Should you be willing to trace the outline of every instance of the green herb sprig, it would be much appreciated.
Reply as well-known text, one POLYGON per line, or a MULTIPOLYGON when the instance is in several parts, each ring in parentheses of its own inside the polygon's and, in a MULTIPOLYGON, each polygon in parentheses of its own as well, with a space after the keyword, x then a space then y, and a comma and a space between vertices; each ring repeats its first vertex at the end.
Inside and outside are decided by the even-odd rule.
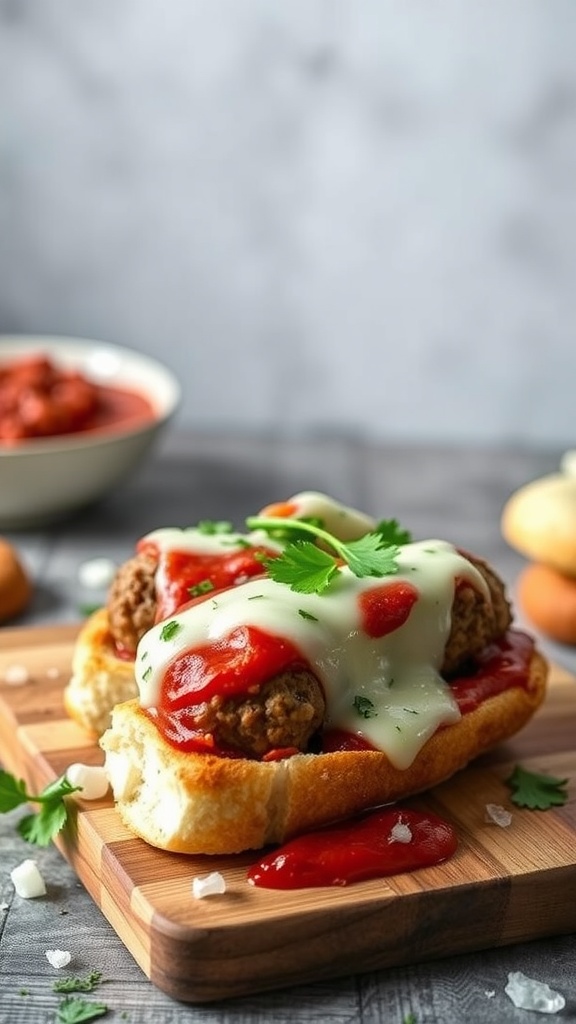
POLYGON ((512 790, 511 801, 518 806, 534 810, 547 810, 555 806, 562 806, 567 802, 568 796, 566 789, 568 780, 529 771, 520 765, 516 765, 510 776, 505 780, 512 790))
MULTIPOLYGON (((343 542, 315 522, 302 520, 281 519, 282 531, 289 533, 292 529, 299 539, 288 542, 283 552, 272 558, 263 557, 262 561, 269 576, 276 581, 284 583, 298 593, 321 594, 341 572, 341 563, 346 564, 355 576, 362 578, 370 576, 380 577, 396 573, 400 546, 408 542, 410 534, 400 528, 396 520, 383 520, 375 530, 354 541, 343 542), (314 539, 301 539, 306 535, 314 539)), ((279 518, 255 516, 246 520, 249 530, 261 529, 273 535, 277 533, 279 526, 279 518)))
POLYGON ((100 983, 102 978, 102 972, 94 970, 84 977, 68 977, 56 980, 52 985, 52 990, 55 992, 68 993, 93 991, 100 983))
POLYGON ((74 996, 66 996, 59 1004, 56 1013, 56 1020, 57 1024, 79 1024, 94 1020, 107 1014, 109 1009, 105 1004, 99 1003, 74 996))
POLYGON ((26 841, 41 846, 47 846, 64 826, 69 816, 69 809, 65 798, 83 787, 71 786, 64 774, 44 788, 41 793, 35 795, 28 792, 24 781, 4 770, 0 770, 0 813, 6 813, 26 803, 39 803, 39 810, 21 819, 17 827, 20 834, 26 841))

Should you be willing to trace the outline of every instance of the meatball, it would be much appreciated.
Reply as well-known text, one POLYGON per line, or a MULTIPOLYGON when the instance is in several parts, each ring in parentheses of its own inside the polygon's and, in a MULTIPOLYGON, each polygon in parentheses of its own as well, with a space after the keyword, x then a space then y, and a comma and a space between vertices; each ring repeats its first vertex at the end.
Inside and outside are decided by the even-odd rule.
POLYGON ((129 652, 135 653, 139 641, 146 631, 154 625, 156 612, 155 576, 157 568, 157 560, 148 553, 141 553, 130 559, 119 568, 109 590, 107 606, 110 630, 115 642, 129 652))
POLYGON ((263 685, 256 694, 251 694, 241 699, 215 697, 195 709, 195 723, 198 728, 213 735, 217 746, 233 749, 246 756, 261 757, 272 750, 286 748, 296 748, 301 751, 307 750, 313 737, 323 722, 325 711, 325 699, 320 683, 311 671, 303 667, 284 671, 263 685))
POLYGON ((465 666, 488 644, 504 634, 512 622, 511 609, 506 597, 503 583, 494 571, 480 558, 466 554, 467 558, 480 572, 487 583, 491 598, 489 601, 474 587, 465 583, 457 585, 452 611, 452 624, 445 650, 442 671, 443 675, 450 676, 465 666))

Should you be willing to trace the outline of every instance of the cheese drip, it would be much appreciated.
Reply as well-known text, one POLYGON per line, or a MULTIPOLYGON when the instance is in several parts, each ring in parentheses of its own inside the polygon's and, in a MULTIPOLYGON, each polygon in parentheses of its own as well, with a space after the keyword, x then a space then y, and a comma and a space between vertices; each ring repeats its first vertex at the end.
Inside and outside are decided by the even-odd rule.
MULTIPOLYGON (((321 521, 325 529, 338 539, 346 541, 358 538, 376 528, 376 520, 364 513, 346 506, 329 496, 317 491, 304 491, 281 503, 267 507, 259 513, 279 518, 279 529, 283 518, 296 519, 315 518, 321 521), (274 510, 282 509, 282 515, 274 510)), ((177 551, 194 554, 213 555, 230 553, 235 548, 240 549, 248 544, 252 546, 263 546, 273 550, 281 551, 284 545, 272 539, 267 531, 259 530, 243 533, 232 531, 211 533, 198 527, 181 528, 175 527, 164 527, 147 533, 139 542, 139 548, 151 546, 163 554, 177 551)))
POLYGON ((155 625, 139 642, 135 666, 142 707, 151 708, 159 705, 163 680, 169 664, 181 654, 221 639, 240 626, 252 626, 290 641, 301 653, 323 685, 327 707, 325 728, 339 728, 361 735, 384 753, 399 770, 409 767, 426 741, 440 726, 458 721, 460 713, 450 690, 439 673, 450 628, 456 578, 466 580, 489 599, 488 588, 480 572, 450 544, 436 539, 404 545, 399 552, 397 573, 388 577, 358 579, 346 566, 324 594, 301 595, 267 577, 255 579, 181 611, 170 619, 178 628, 163 629, 167 623, 155 625), (369 637, 363 629, 358 599, 362 593, 402 580, 417 588, 418 597, 405 623, 383 637, 369 637), (370 709, 370 717, 362 717, 358 711, 360 697, 370 709))

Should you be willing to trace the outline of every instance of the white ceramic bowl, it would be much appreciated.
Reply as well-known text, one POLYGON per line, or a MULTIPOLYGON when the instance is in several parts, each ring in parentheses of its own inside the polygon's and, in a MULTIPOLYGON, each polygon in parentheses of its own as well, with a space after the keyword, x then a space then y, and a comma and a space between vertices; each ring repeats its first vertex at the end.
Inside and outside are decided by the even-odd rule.
POLYGON ((69 434, 23 441, 13 447, 0 443, 0 529, 22 529, 49 522, 76 511, 100 499, 122 484, 138 468, 177 409, 180 399, 180 388, 174 375, 161 363, 132 349, 98 341, 50 336, 0 336, 0 366, 31 354, 44 354, 62 367, 76 369, 97 384, 139 391, 151 403, 155 413, 154 420, 141 426, 109 428, 102 432, 69 434))

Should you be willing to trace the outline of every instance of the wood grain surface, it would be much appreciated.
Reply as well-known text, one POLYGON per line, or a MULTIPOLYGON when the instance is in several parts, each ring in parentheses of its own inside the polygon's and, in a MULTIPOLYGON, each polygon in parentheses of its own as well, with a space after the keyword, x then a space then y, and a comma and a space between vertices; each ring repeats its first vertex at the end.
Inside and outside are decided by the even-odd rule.
MULTIPOLYGON (((256 857, 252 854, 226 858, 186 857, 153 850, 124 829, 109 798, 92 803, 78 801, 76 824, 57 844, 139 965, 156 986, 178 1000, 200 1003, 484 949, 551 935, 567 934, 576 928, 576 904, 565 896, 576 884, 576 797, 572 784, 566 806, 544 813, 513 809, 513 822, 506 830, 485 821, 485 804, 490 802, 511 807, 505 780, 515 763, 573 780, 576 775, 576 705, 573 677, 554 667, 546 703, 521 734, 414 804, 436 811, 456 825, 461 842, 456 856, 444 865, 343 888, 312 889, 286 893, 255 889, 246 883, 246 868, 256 857), (218 869, 225 875, 226 894, 197 901, 192 896, 192 877, 218 869)), ((63 772, 71 762, 102 763, 102 752, 64 712, 61 693, 68 676, 75 627, 51 626, 3 631, 0 655, 0 740, 3 764, 37 790, 63 772), (21 686, 9 686, 4 679, 6 669, 15 664, 26 666, 30 679, 21 686)))

